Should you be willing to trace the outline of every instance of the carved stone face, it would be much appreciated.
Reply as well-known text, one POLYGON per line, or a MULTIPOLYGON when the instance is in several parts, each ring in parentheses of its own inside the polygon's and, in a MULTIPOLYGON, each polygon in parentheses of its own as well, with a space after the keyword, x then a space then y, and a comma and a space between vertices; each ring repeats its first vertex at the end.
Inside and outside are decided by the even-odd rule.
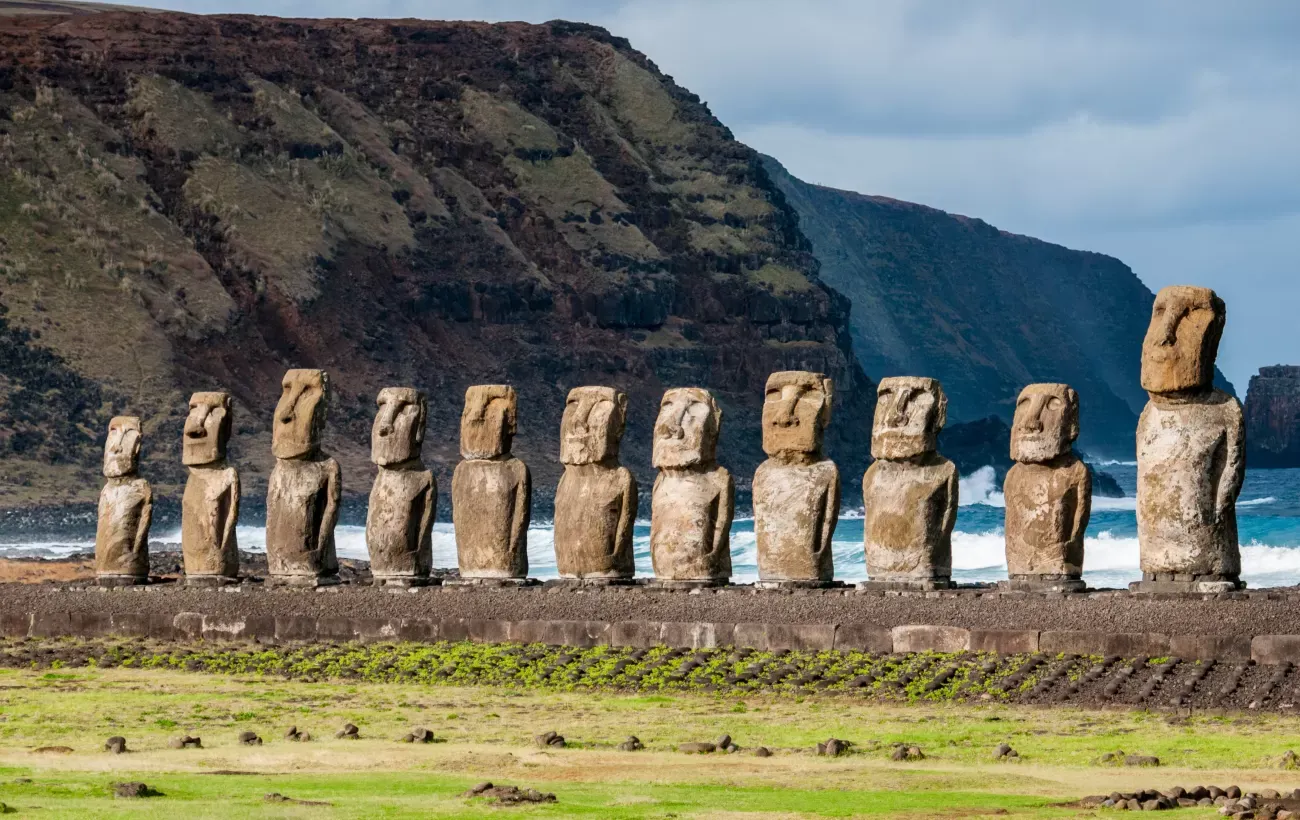
POLYGON ((1047 462, 1069 451, 1079 432, 1079 406, 1077 392, 1065 384, 1042 383, 1026 386, 1018 398, 1011 433, 1011 458, 1017 462, 1032 463, 1047 462))
POLYGON ((196 392, 190 397, 188 414, 185 422, 183 436, 182 461, 186 466, 197 466, 222 461, 226 456, 226 450, 232 427, 232 400, 228 393, 220 391, 207 392, 196 392))
POLYGON ((575 388, 568 395, 562 421, 561 438, 561 461, 568 466, 598 463, 618 455, 620 442, 624 431, 626 410, 628 401, 626 394, 609 387, 588 386, 575 388))
POLYGON ((1212 384, 1217 350, 1226 319, 1225 303, 1211 289, 1191 286, 1168 286, 1158 293, 1154 304, 1151 322, 1144 340, 1141 371, 1141 386, 1150 393, 1166 393, 1210 388, 1212 384))
POLYGON ((323 370, 309 369, 294 369, 286 372, 282 384, 282 393, 275 410, 272 447, 273 455, 280 459, 299 458, 313 454, 319 449, 325 424, 329 385, 328 375, 323 370))
POLYGON ((871 453, 874 458, 893 459, 906 459, 934 451, 937 446, 937 437, 946 422, 946 397, 939 382, 935 379, 918 377, 892 377, 882 379, 878 388, 878 395, 873 424, 871 453))
POLYGON ((134 475, 138 468, 138 460, 142 439, 141 423, 139 417, 118 416, 111 419, 104 452, 103 473, 105 477, 114 478, 134 475))
POLYGON ((821 374, 803 371, 783 371, 771 374, 767 382, 762 415, 763 449, 770 456, 786 453, 801 453, 815 455, 821 452, 824 431, 830 420, 833 392, 833 381, 821 374))
POLYGON ((721 421, 721 411, 708 391, 700 388, 678 388, 665 391, 654 429, 652 461, 656 468, 673 468, 712 463, 715 459, 717 438, 721 421))
POLYGON ((372 430, 372 462, 382 466, 404 462, 420 457, 424 435, 427 410, 427 402, 424 393, 413 388, 388 387, 381 390, 377 399, 378 410, 372 430))
POLYGON ((466 459, 489 459, 509 454, 516 429, 517 395, 513 387, 506 385, 477 385, 467 388, 461 422, 460 448, 462 457, 466 459))

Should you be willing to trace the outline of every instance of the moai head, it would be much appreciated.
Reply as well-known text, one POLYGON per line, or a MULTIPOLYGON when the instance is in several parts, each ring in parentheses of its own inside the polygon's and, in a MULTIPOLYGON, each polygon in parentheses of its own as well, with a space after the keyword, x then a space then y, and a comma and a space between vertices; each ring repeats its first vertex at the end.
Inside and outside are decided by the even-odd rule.
POLYGON ((427 401, 424 393, 413 388, 389 387, 381 390, 377 398, 378 410, 372 430, 372 462, 381 466, 397 464, 418 458, 421 453, 427 413, 427 401))
POLYGON ((783 371, 773 373, 768 377, 762 414, 763 450, 770 456, 793 453, 820 455, 824 431, 830 420, 833 395, 833 381, 822 374, 803 371, 783 371))
POLYGON ((272 446, 273 455, 279 459, 299 458, 313 454, 319 449, 325 425, 329 388, 329 379, 325 371, 313 369, 294 369, 286 372, 282 384, 282 393, 275 410, 272 446))
POLYGON ((1011 434, 1011 456, 1014 461, 1025 463, 1040 463, 1049 461, 1069 452, 1079 433, 1079 406, 1077 392, 1066 384, 1043 383, 1029 385, 1022 390, 1017 402, 1011 434))
POLYGON ((624 431, 628 399, 625 393, 609 387, 587 386, 572 389, 568 395, 562 421, 561 434, 561 461, 567 465, 580 465, 598 463, 617 456, 622 435, 624 431))
POLYGON ((476 385, 467 388, 461 422, 460 448, 462 457, 466 459, 489 459, 509 454, 516 429, 517 395, 513 387, 506 385, 476 385))
POLYGON ((946 397, 939 382, 933 378, 913 377, 891 377, 882 379, 878 387, 878 395, 873 424, 871 452, 874 459, 907 459, 937 450, 937 435, 946 423, 946 397))
POLYGON ((701 388, 676 388, 665 391, 654 429, 652 460, 656 469, 686 467, 714 462, 722 412, 709 392, 701 388))
POLYGON ((103 473, 105 477, 111 478, 131 476, 135 474, 138 468, 138 460, 142 439, 141 423, 138 417, 119 416, 111 418, 104 452, 103 473))
POLYGON ((1141 374, 1141 386, 1150 393, 1164 393, 1208 389, 1212 384, 1217 350, 1226 319, 1225 303, 1211 289, 1191 286, 1169 286, 1160 290, 1154 303, 1151 321, 1143 343, 1141 374))
POLYGON ((182 462, 188 466, 199 466, 224 460, 232 426, 232 400, 230 394, 222 391, 195 392, 191 397, 183 432, 182 462))

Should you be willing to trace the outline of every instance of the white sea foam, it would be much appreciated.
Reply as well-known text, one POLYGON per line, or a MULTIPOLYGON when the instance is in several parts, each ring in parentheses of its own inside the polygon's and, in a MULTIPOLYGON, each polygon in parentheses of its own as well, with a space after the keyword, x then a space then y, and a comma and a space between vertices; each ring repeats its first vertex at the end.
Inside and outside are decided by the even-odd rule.
POLYGON ((968 506, 978 504, 995 507, 1005 507, 1005 499, 997 482, 996 472, 994 467, 985 465, 967 476, 959 478, 958 498, 960 506, 968 506))

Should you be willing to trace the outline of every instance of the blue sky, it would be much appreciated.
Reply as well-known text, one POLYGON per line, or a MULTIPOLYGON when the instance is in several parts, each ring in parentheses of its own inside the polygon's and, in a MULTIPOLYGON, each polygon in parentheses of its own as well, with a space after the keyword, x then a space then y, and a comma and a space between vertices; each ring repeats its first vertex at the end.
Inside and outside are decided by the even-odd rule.
POLYGON ((596 23, 628 39, 682 85, 699 94, 743 142, 776 157, 796 175, 811 182, 909 200, 984 219, 1000 228, 1119 257, 1154 289, 1173 283, 1210 285, 1226 299, 1230 311, 1219 363, 1243 396, 1249 376, 1261 365, 1300 362, 1300 162, 1300 3, 1293 0, 1091 0, 1079 3, 1020 0, 887 0, 771 2, 764 0, 605 0, 463 1, 260 0, 162 0, 149 5, 187 11, 317 16, 544 21, 559 18, 596 23))

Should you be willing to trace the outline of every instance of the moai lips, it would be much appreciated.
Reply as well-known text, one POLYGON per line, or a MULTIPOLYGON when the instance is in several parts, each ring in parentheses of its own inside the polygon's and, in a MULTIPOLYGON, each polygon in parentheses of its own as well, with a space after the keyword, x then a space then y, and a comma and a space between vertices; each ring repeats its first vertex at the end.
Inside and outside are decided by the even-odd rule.
POLYGON ((577 387, 569 392, 561 428, 561 461, 566 465, 555 496, 554 537, 557 565, 561 579, 604 581, 631 579, 633 573, 632 536, 637 507, 636 482, 630 471, 618 464, 618 451, 625 424, 627 395, 611 387, 577 387))
POLYGON ((659 470, 652 493, 651 552, 656 581, 668 585, 700 586, 727 583, 731 574, 729 530, 734 514, 734 485, 730 473, 714 461, 722 413, 708 391, 698 388, 678 388, 665 392, 654 428, 653 463, 659 470))
POLYGON ((237 470, 226 463, 226 451, 232 427, 232 401, 228 392, 197 392, 191 396, 183 432, 182 459, 189 473, 182 501, 182 549, 187 583, 197 584, 230 582, 236 579, 238 572, 238 552, 236 528, 239 513, 240 487, 237 470))
POLYGON ((954 465, 935 451, 938 434, 946 420, 946 398, 938 381, 929 378, 895 377, 880 381, 872 435, 872 454, 876 459, 864 474, 864 548, 870 585, 930 588, 950 586, 951 571, 951 535, 957 512, 958 476, 954 465))
POLYGON ((783 371, 769 375, 762 414, 762 443, 769 458, 757 468, 752 486, 760 586, 822 586, 833 582, 831 543, 838 517, 840 497, 839 473, 834 463, 822 455, 822 441, 832 413, 833 382, 822 374, 800 371, 783 371))
POLYGON ((528 573, 527 534, 531 509, 531 476, 524 462, 510 454, 516 428, 517 396, 513 388, 505 385, 478 385, 467 388, 460 435, 462 460, 455 469, 452 482, 454 527, 461 580, 474 583, 492 581, 524 581, 528 573))
POLYGON ((334 539, 341 494, 341 473, 337 462, 319 452, 327 410, 329 381, 327 374, 320 370, 290 370, 285 375, 274 419, 272 449, 277 460, 268 483, 267 506, 267 557, 271 576, 279 581, 308 585, 337 582, 338 567, 334 539))
POLYGON ((1011 436, 1011 456, 1017 463, 1009 470, 1004 485, 1006 554, 1010 588, 1062 591, 1083 589, 1084 538, 1091 509, 1091 477, 1087 467, 1071 449, 1079 433, 1079 402, 1077 392, 1065 384, 1035 384, 1025 387, 1017 401, 1011 436))
POLYGON ((372 572, 377 584, 408 586, 427 583, 432 559, 431 533, 436 507, 436 485, 431 471, 424 468, 421 458, 428 404, 424 394, 416 389, 389 387, 380 391, 377 400, 378 410, 372 430, 372 460, 379 467, 369 500, 366 525, 366 536, 372 572))
POLYGON ((1240 560, 1235 505, 1245 473, 1245 435, 1241 403, 1213 387, 1214 361, 1227 314, 1224 304, 1210 289, 1174 285, 1161 290, 1154 303, 1151 323, 1143 344, 1142 385, 1151 396, 1139 420, 1137 435, 1138 474, 1137 517, 1143 581, 1133 586, 1140 591, 1218 592, 1239 588, 1240 560))
POLYGON ((96 575, 101 585, 146 583, 149 573, 148 537, 152 513, 152 492, 149 482, 137 475, 142 438, 140 418, 120 416, 111 419, 105 447, 103 472, 107 480, 99 498, 95 550, 96 575))

